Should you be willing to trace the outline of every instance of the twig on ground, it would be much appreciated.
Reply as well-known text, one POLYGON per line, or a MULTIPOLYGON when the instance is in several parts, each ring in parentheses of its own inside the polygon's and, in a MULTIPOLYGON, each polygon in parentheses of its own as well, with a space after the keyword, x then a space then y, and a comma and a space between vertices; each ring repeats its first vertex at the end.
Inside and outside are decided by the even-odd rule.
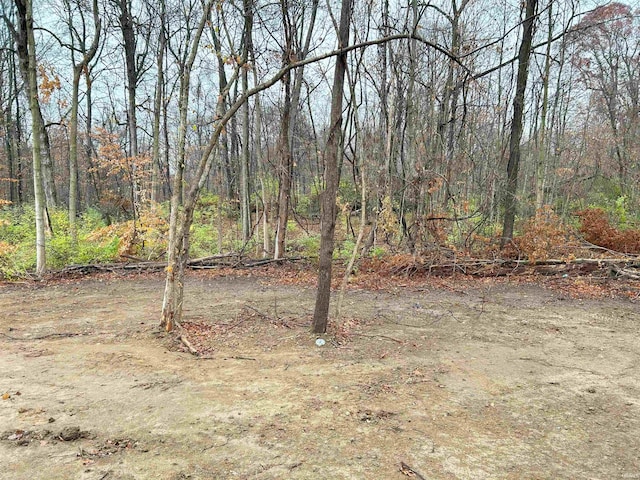
POLYGON ((354 333, 350 333, 350 335, 362 336, 363 337, 375 338, 377 337, 387 339, 395 342, 400 344, 404 344, 406 342, 386 335, 378 334, 372 334, 354 333))
POLYGON ((198 357, 200 356, 200 352, 194 347, 193 346, 184 335, 180 335, 178 338, 187 348, 193 355, 198 357))
POLYGON ((270 316, 251 306, 252 305, 245 304, 245 308, 247 308, 253 311, 263 318, 272 322, 277 322, 277 320, 270 316))
POLYGON ((426 478, 419 473, 414 469, 405 463, 404 462, 400 462, 400 470, 404 475, 417 478, 419 480, 426 480, 426 478))
POLYGON ((617 277, 622 277, 631 279, 636 280, 640 280, 640 275, 636 272, 632 272, 627 269, 625 269, 621 268, 616 265, 612 265, 611 269, 613 273, 615 273, 617 277))
POLYGON ((85 335, 88 333, 82 333, 70 332, 68 333, 55 333, 43 335, 35 337, 24 337, 22 338, 18 337, 14 337, 10 335, 4 333, 0 333, 2 335, 7 338, 11 340, 18 341, 29 341, 40 340, 50 338, 64 338, 85 335))

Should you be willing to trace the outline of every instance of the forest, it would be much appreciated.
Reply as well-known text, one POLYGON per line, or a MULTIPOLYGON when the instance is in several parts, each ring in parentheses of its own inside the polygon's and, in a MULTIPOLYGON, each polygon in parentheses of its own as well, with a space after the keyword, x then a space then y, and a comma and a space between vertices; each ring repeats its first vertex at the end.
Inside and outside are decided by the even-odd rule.
POLYGON ((192 260, 219 262, 226 257, 283 260, 301 257, 315 261, 319 272, 314 331, 326 331, 333 263, 340 260, 349 276, 364 259, 396 258, 421 267, 472 259, 530 262, 587 260, 605 252, 621 259, 640 252, 639 212, 640 136, 640 9, 621 2, 466 0, 421 1, 217 0, 0 0, 0 270, 3 277, 40 276, 53 269, 132 260, 163 263, 167 274, 161 324, 169 331, 181 317, 184 273, 192 260))
POLYGON ((640 63, 640 7, 637 0, 0 0, 0 477, 13 480, 410 479, 417 480, 640 479, 640 63))

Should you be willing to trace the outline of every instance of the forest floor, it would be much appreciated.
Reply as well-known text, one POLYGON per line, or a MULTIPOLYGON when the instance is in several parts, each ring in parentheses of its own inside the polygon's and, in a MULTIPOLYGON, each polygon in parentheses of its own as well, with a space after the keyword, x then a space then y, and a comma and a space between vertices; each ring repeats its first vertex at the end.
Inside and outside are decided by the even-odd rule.
POLYGON ((118 276, 114 274, 0 286, 0 478, 13 480, 88 479, 92 480, 157 479, 640 479, 640 284, 629 281, 552 276, 527 279, 389 278, 367 288, 353 283, 345 294, 341 322, 332 322, 324 347, 308 332, 314 303, 313 270, 286 267, 253 269, 239 272, 189 273, 182 334, 201 356, 192 355, 176 337, 157 329, 164 282, 160 274, 118 276))

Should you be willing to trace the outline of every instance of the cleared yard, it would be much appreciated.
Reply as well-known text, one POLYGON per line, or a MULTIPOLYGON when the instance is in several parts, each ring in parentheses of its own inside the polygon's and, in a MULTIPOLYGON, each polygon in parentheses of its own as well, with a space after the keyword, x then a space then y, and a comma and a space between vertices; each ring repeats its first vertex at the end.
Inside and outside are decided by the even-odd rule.
POLYGON ((176 338, 157 331, 163 283, 161 277, 99 278, 53 283, 43 287, 11 285, 0 286, 0 411, 0 478, 13 479, 395 479, 640 479, 640 315, 637 301, 621 299, 577 300, 540 286, 461 282, 458 288, 390 287, 384 291, 349 290, 345 295, 344 318, 320 348, 308 331, 314 297, 313 288, 284 285, 264 276, 222 277, 196 275, 187 280, 184 334, 203 355, 196 359, 176 338))

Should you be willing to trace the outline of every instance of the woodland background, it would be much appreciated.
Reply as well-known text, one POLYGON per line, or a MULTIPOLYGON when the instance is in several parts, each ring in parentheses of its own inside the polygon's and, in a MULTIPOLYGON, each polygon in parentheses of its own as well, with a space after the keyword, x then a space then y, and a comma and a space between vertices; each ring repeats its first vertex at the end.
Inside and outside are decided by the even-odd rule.
MULTIPOLYGON (((319 221, 325 181, 334 59, 327 54, 337 47, 340 2, 312 0, 215 0, 56 0, 41 2, 0 0, 0 271, 5 278, 23 275, 36 267, 36 226, 40 204, 45 235, 37 243, 46 253, 46 269, 124 259, 164 260, 167 250, 171 196, 182 197, 199 178, 199 162, 204 153, 212 168, 203 175, 188 246, 191 258, 230 254, 278 259, 287 256, 317 257, 320 249, 319 221), (221 134, 209 154, 206 147, 218 126, 221 134), (235 103, 239 107, 224 125, 220 121, 235 103), (275 77, 293 63, 301 65, 275 77), (274 80, 270 88, 252 88, 274 80)), ((434 1, 354 1, 350 5, 349 45, 361 45, 348 51, 340 138, 337 240, 333 258, 380 257, 403 254, 436 262, 465 257, 569 260, 590 252, 640 253, 638 190, 640 142, 640 12, 636 6, 619 2, 468 0, 434 1), (513 143, 519 86, 522 93, 522 130, 513 143), (509 210, 515 215, 515 231, 504 231, 509 210), (532 31, 530 46, 523 42, 528 20, 532 31), (528 54, 523 77, 518 82, 524 53, 528 54)))

